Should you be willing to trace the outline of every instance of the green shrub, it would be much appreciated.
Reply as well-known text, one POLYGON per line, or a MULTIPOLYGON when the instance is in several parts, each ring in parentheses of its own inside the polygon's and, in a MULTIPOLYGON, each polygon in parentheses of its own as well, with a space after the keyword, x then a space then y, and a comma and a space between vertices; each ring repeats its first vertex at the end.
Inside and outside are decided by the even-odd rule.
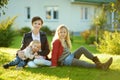
POLYGON ((73 31, 70 31, 70 39, 73 44, 74 39, 73 41, 73 31))
POLYGON ((52 31, 50 30, 48 26, 41 26, 43 27, 39 30, 46 32, 47 35, 52 35, 52 31))
POLYGON ((90 35, 90 31, 88 30, 84 30, 86 31, 81 32, 81 35, 85 41, 85 43, 90 35))
POLYGON ((96 44, 98 50, 103 53, 114 54, 120 55, 120 33, 119 33, 116 31, 112 33, 112 32, 105 31, 102 38, 99 39, 99 45, 98 43, 94 43, 96 44))
POLYGON ((11 28, 13 23, 16 18, 16 16, 12 18, 9 18, 0 22, 0 47, 7 47, 12 43, 14 36, 15 35, 13 30, 11 28))
POLYGON ((96 35, 95 31, 91 30, 86 30, 82 32, 81 35, 85 41, 86 44, 94 44, 96 37, 95 33, 96 35))
POLYGON ((19 30, 21 36, 22 34, 23 36, 23 34, 28 32, 31 31, 31 28, 26 26, 24 27, 19 30))
POLYGON ((86 41, 87 44, 94 44, 95 40, 95 36, 94 35, 90 35, 86 41))

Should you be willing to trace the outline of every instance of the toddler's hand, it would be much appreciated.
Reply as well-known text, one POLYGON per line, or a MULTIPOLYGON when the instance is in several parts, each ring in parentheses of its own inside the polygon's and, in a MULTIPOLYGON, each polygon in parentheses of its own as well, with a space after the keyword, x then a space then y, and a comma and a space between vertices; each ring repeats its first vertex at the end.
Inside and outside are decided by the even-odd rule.
POLYGON ((37 56, 38 54, 39 53, 35 52, 34 55, 37 56))
POLYGON ((35 59, 39 59, 41 57, 39 56, 35 56, 35 59))
POLYGON ((19 51, 18 53, 18 57, 22 59, 23 57, 24 59, 24 52, 23 51, 19 51))

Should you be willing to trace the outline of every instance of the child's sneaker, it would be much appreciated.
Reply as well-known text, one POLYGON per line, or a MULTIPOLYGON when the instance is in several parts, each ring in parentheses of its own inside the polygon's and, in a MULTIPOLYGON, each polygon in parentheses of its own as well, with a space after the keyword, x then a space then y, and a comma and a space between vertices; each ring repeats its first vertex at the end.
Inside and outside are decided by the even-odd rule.
POLYGON ((16 67, 16 70, 20 70, 24 68, 22 67, 16 67))
POLYGON ((9 64, 7 64, 3 65, 4 70, 5 69, 8 69, 9 68, 9 64))

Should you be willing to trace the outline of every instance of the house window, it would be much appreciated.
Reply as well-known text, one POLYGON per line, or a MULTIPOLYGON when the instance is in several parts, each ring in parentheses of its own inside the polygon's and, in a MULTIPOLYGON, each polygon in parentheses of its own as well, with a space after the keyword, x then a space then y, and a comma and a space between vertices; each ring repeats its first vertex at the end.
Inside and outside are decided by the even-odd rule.
POLYGON ((89 14, 88 16, 89 12, 87 7, 81 7, 81 20, 88 20, 89 18, 89 14))
POLYGON ((84 11, 85 15, 84 17, 86 21, 88 18, 88 8, 85 8, 85 13, 84 11))
POLYGON ((97 14, 97 8, 94 8, 94 18, 96 18, 97 14))
POLYGON ((46 7, 46 20, 58 20, 58 7, 46 7))
POLYGON ((2 15, 2 11, 0 9, 0 18, 2 15))
POLYGON ((0 13, 0 18, 1 16, 1 11, 0 13))
POLYGON ((26 18, 28 21, 31 17, 31 13, 30 15, 31 10, 30 7, 26 7, 26 14, 25 12, 26 16, 26 18))

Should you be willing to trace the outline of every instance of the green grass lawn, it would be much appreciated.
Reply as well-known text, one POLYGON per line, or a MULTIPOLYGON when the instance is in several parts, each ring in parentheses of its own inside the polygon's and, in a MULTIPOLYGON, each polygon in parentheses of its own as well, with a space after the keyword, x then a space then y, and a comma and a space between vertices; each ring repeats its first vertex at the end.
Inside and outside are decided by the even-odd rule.
MULTIPOLYGON (((84 38, 82 38, 79 36, 74 36, 73 39, 72 46, 73 46, 71 51, 73 51, 80 47, 80 46, 84 46, 85 47, 93 53, 98 53, 98 51, 97 51, 95 46, 91 45, 89 45, 85 44, 85 43, 83 39, 84 38)), ((13 39, 15 40, 13 41, 11 46, 8 48, 14 48, 19 49, 21 45, 22 40, 22 36, 17 36, 13 39)), ((52 37, 54 36, 48 36, 49 45, 51 46, 52 37)))
MULTIPOLYGON (((105 71, 96 69, 90 69, 75 67, 66 67, 68 66, 54 68, 46 67, 34 68, 30 68, 26 67, 22 70, 15 70, 15 67, 11 67, 10 69, 3 69, 2 66, 3 64, 12 60, 15 56, 16 51, 20 48, 21 40, 22 37, 20 36, 16 36, 14 40, 12 45, 8 48, 2 47, 0 49, 0 80, 119 80, 120 78, 120 56, 116 55, 100 54, 99 53, 96 49, 95 46, 86 45, 83 40, 79 37, 73 37, 74 41, 73 42, 73 47, 72 51, 73 51, 77 48, 81 46, 85 46, 86 47, 93 53, 99 57, 102 62, 105 62, 108 58, 112 56, 113 57, 113 61, 112 65, 111 65, 109 70, 105 71)), ((83 56, 80 58, 83 59, 87 61, 92 63, 91 61, 87 59, 83 56)), ((48 37, 49 42, 49 44, 52 38, 51 36, 48 37)))

